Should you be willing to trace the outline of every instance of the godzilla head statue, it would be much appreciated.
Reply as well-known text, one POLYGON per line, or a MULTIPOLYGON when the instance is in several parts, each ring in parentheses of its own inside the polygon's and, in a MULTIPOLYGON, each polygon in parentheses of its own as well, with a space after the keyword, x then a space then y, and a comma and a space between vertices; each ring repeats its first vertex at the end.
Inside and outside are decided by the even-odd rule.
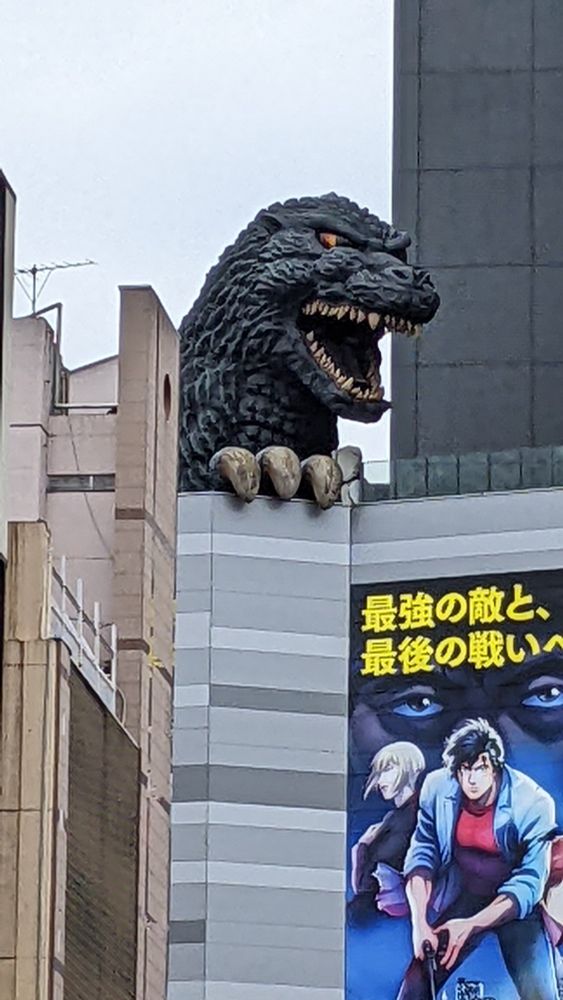
POLYGON ((434 315, 440 301, 427 272, 406 263, 410 238, 346 198, 333 194, 293 199, 261 211, 211 269, 199 297, 181 325, 181 381, 180 490, 223 489, 216 463, 209 463, 216 452, 233 445, 255 454, 272 445, 288 447, 303 461, 313 454, 330 455, 337 446, 337 416, 364 422, 377 422, 389 407, 380 378, 381 353, 378 345, 387 330, 414 336, 434 315))

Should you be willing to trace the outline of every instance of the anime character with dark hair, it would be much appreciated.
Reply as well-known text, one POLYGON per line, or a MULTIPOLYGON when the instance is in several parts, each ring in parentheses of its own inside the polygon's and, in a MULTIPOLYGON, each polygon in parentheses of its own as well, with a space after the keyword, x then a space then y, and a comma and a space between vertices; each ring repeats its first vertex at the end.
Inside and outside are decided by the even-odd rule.
POLYGON ((352 848, 352 862, 351 883, 354 897, 349 907, 349 913, 356 921, 382 910, 392 916, 405 914, 401 876, 404 860, 416 823, 419 786, 426 766, 423 754, 413 743, 401 741, 384 746, 373 758, 363 794, 364 801, 376 791, 386 802, 393 802, 394 806, 379 823, 370 825, 352 848), (394 900, 394 887, 400 888, 400 901, 394 900))
POLYGON ((435 979, 436 989, 441 989, 454 969, 476 948, 487 931, 496 934, 506 967, 521 1000, 558 1000, 554 955, 539 912, 549 874, 551 843, 555 828, 555 805, 553 799, 529 777, 506 765, 502 737, 484 718, 465 720, 447 738, 443 754, 443 768, 428 775, 421 789, 417 823, 405 861, 406 892, 411 912, 414 956, 399 992, 399 1000, 431 1000, 431 987, 424 960, 429 948, 438 955, 435 979))

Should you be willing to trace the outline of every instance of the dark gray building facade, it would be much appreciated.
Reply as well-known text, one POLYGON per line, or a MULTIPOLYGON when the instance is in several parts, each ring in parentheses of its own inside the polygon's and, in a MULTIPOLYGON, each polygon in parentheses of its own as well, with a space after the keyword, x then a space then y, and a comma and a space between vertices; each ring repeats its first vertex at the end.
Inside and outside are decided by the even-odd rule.
POLYGON ((392 456, 397 458, 545 446, 563 442, 563 408, 561 401, 563 362, 563 4, 560 0, 397 0, 395 35, 395 112, 393 220, 414 235, 414 258, 430 268, 442 296, 442 310, 413 353, 412 344, 394 340, 392 456))

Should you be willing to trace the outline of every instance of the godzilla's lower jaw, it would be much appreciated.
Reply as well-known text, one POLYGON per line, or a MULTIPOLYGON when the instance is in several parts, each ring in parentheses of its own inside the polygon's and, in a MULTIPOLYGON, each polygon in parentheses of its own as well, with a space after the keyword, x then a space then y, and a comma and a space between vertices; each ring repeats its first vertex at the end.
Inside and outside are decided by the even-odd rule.
POLYGON ((297 325, 315 364, 326 377, 328 387, 337 390, 340 400, 339 410, 342 415, 364 419, 377 419, 388 405, 384 399, 384 388, 381 384, 379 341, 387 331, 396 330, 415 337, 423 328, 402 317, 366 310, 357 305, 346 303, 335 305, 316 299, 303 304, 297 325))

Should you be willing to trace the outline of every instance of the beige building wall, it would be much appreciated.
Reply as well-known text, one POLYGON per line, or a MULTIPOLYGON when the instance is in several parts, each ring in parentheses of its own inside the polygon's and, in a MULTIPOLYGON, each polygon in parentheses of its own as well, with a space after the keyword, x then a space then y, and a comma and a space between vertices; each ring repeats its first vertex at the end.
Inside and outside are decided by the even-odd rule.
POLYGON ((5 177, 0 170, 0 560, 6 556, 7 543, 6 526, 7 519, 6 512, 6 443, 8 418, 7 403, 8 374, 10 366, 10 355, 14 262, 14 239, 15 197, 5 177))
POLYGON ((64 957, 64 911, 65 907, 64 846, 64 817, 66 813, 67 773, 66 744, 60 733, 68 732, 68 693, 63 678, 69 667, 65 647, 48 637, 49 599, 49 538, 44 524, 11 525, 6 585, 4 660, 2 670, 2 692, 0 780, 0 998, 8 1000, 63 1000, 61 970, 64 957))
POLYGON ((177 446, 179 357, 177 333, 151 288, 123 288, 121 294, 119 404, 116 449, 115 571, 114 614, 118 629, 118 683, 125 696, 127 725, 141 747, 141 769, 146 779, 141 788, 139 904, 138 998, 158 1000, 165 997, 168 923, 171 726, 173 667, 174 580, 176 533, 177 446))
POLYGON ((171 724, 174 602, 179 351, 178 335, 153 290, 147 287, 122 288, 118 356, 67 373, 54 385, 62 366, 53 330, 42 317, 16 321, 9 431, 9 513, 12 520, 48 523, 54 565, 59 571, 63 555, 66 560, 66 578, 71 587, 81 578, 87 601, 102 601, 102 621, 116 623, 118 642, 118 688, 123 724, 140 748, 141 785, 140 792, 137 965, 137 997, 141 1000, 165 1000, 168 920, 171 724))

